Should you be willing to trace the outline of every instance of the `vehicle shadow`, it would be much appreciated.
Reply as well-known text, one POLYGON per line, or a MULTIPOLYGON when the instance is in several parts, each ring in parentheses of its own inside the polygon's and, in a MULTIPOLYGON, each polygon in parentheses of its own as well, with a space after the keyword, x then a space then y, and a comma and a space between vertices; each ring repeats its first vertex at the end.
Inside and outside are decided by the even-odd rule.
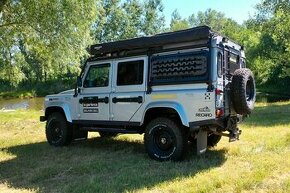
POLYGON ((273 103, 268 103, 268 105, 267 106, 255 107, 255 108, 253 112, 250 116, 249 118, 245 119, 244 125, 245 124, 249 126, 271 126, 289 124, 290 122, 289 113, 290 115, 290 104, 281 105, 273 103))
POLYGON ((112 139, 102 139, 98 137, 84 141, 78 141, 67 147, 57 148, 49 146, 46 142, 42 142, 33 144, 22 145, 1 149, 0 150, 5 153, 11 155, 11 159, 3 160, 0 163, 0 183, 4 183, 11 188, 20 189, 35 189, 41 192, 122 192, 145 188, 149 188, 161 183, 183 177, 193 176, 197 173, 222 165, 226 159, 225 157, 226 149, 218 150, 214 149, 210 150, 203 156, 198 156, 194 154, 192 149, 184 161, 180 162, 158 162, 150 159, 147 155, 144 147, 142 141, 130 141, 118 138, 112 139))

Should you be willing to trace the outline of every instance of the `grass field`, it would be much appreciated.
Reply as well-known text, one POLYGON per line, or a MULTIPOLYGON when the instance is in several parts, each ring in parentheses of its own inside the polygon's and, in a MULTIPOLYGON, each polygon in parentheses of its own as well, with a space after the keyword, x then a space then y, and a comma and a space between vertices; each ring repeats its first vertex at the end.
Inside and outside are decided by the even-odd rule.
POLYGON ((90 134, 89 140, 76 142, 65 148, 55 148, 48 145, 45 140, 44 129, 44 124, 37 121, 41 112, 35 111, 0 112, 0 192, 139 192, 286 192, 290 192, 290 102, 271 103, 258 103, 254 113, 240 126, 243 131, 240 142, 228 143, 226 137, 215 147, 202 156, 196 156, 192 147, 185 161, 181 162, 157 162, 149 159, 143 146, 143 135, 122 135, 113 139, 100 139, 96 133, 90 134))

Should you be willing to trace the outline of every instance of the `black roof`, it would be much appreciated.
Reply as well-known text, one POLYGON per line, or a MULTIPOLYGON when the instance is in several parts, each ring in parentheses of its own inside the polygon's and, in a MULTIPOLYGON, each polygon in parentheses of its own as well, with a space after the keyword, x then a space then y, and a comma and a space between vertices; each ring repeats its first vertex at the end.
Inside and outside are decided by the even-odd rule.
POLYGON ((118 41, 99 44, 91 45, 88 52, 92 55, 105 55, 105 54, 131 50, 138 49, 143 49, 156 48, 168 44, 180 43, 201 40, 209 38, 212 32, 210 27, 206 26, 200 26, 184 30, 159 34, 153 36, 141 37, 137 38, 118 41))

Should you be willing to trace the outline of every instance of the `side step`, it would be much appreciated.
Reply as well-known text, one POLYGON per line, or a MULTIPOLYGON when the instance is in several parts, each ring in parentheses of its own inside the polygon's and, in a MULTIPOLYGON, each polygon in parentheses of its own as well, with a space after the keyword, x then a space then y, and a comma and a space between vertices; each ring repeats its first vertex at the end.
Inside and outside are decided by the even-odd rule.
POLYGON ((113 128, 107 128, 91 127, 83 127, 79 129, 86 131, 99 132, 108 132, 115 133, 130 134, 139 134, 143 133, 139 130, 129 130, 125 129, 113 128))

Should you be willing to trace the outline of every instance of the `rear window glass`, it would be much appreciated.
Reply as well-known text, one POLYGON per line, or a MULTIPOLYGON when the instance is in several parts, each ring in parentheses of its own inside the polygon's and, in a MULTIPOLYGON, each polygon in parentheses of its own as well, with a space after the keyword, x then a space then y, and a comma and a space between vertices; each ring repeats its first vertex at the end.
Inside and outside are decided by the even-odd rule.
POLYGON ((217 56, 217 72, 219 77, 221 77, 223 72, 223 55, 219 52, 217 56))
POLYGON ((236 70, 240 68, 240 59, 239 55, 237 55, 230 53, 228 59, 229 60, 228 63, 228 69, 229 69, 231 74, 233 74, 235 71, 236 70))
POLYGON ((142 60, 136 60, 138 61, 134 61, 122 62, 118 63, 117 82, 117 86, 132 85, 138 85, 143 84, 143 77, 144 61, 142 60))

